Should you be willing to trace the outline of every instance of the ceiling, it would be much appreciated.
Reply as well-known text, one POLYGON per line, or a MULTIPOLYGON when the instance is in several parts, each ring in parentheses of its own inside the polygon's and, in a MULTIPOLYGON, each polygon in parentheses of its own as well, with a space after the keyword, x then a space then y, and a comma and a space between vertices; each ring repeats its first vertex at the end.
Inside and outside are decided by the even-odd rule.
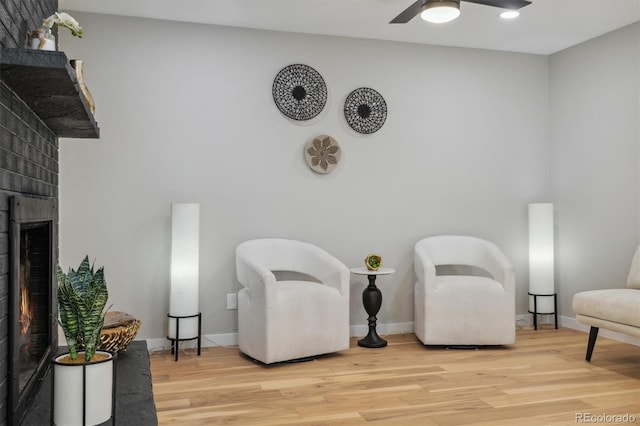
POLYGON ((414 0, 59 0, 59 10, 69 12, 78 11, 198 23, 282 31, 376 39, 449 46, 465 47, 542 54, 550 54, 640 20, 640 0, 532 0, 532 4, 521 9, 521 16, 513 20, 503 20, 498 16, 501 9, 465 2, 461 2, 461 17, 447 24, 429 24, 417 17, 406 24, 387 24, 390 20, 412 4, 414 0))

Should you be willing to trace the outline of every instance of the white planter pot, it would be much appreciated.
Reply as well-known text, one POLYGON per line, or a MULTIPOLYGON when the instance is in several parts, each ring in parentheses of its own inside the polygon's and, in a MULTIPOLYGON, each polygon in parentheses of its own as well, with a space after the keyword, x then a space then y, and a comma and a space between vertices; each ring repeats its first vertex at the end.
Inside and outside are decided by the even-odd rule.
POLYGON ((53 424, 57 426, 68 426, 97 425, 105 422, 112 417, 113 406, 114 366, 115 358, 114 354, 104 351, 96 351, 96 354, 108 355, 107 359, 87 364, 62 364, 59 360, 68 354, 60 355, 53 360, 54 367, 53 378, 53 424), (83 422, 83 399, 85 402, 84 407, 85 417, 83 422))
POLYGON ((41 39, 37 38, 34 38, 31 42, 31 48, 35 50, 41 50, 54 51, 56 50, 55 43, 55 39, 53 38, 45 38, 41 41, 43 41, 43 45, 41 46, 40 47, 41 39))

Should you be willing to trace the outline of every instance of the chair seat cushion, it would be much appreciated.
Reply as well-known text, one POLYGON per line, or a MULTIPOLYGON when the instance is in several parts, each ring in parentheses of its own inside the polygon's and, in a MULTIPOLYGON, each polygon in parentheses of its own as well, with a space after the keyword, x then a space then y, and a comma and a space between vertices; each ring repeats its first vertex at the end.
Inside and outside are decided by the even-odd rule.
POLYGON ((425 301, 428 305, 419 320, 424 324, 424 336, 418 336, 423 343, 434 345, 447 345, 451 344, 470 345, 495 345, 512 344, 515 340, 515 309, 513 296, 507 293, 504 288, 499 282, 487 277, 456 275, 435 276, 435 293, 425 295, 425 301))
POLYGON ((305 304, 299 297, 304 295, 304 300, 306 300, 311 304, 316 303, 318 298, 323 299, 327 299, 337 301, 341 299, 340 293, 335 288, 319 283, 308 281, 299 281, 290 280, 286 281, 278 281, 276 284, 278 288, 277 292, 278 296, 278 303, 283 303, 292 309, 299 305, 305 310, 305 304))
MULTIPOLYGON (((347 302, 334 287, 308 281, 279 281, 275 284, 278 288, 276 301, 274 305, 274 309, 270 311, 268 321, 272 324, 277 324, 278 332, 293 336, 304 336, 323 335, 327 337, 332 335, 333 330, 327 330, 326 326, 336 320, 342 321, 348 318, 347 302)), ((300 341, 297 345, 304 345, 300 341)))
MULTIPOLYGON (((305 336, 321 335, 333 342, 335 335, 342 337, 342 333, 334 333, 334 328, 348 320, 348 309, 346 309, 346 301, 335 288, 323 284, 306 281, 277 281, 277 300, 270 311, 267 321, 274 326, 273 332, 285 334, 289 338, 294 335, 298 340, 296 345, 305 346, 305 341, 301 338, 305 336)), ((348 331, 348 325, 344 328, 348 331)))
POLYGON ((267 333, 269 341, 267 345, 267 362, 299 358, 344 350, 349 348, 349 326, 348 301, 334 288, 323 284, 305 281, 277 281, 277 302, 268 310, 267 321, 267 333))
POLYGON ((640 327, 640 291, 636 289, 628 288, 626 289, 614 289, 596 290, 581 292, 574 295, 573 300, 573 309, 576 314, 591 317, 603 319, 610 321, 633 326, 640 327))

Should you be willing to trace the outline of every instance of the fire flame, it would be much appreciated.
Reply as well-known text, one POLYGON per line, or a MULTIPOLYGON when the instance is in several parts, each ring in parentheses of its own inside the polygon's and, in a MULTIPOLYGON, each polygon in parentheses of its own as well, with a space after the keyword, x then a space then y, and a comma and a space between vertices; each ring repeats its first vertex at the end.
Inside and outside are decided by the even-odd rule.
POLYGON ((26 335, 30 327, 33 314, 29 302, 29 298, 27 289, 23 286, 21 290, 20 317, 19 318, 20 329, 21 335, 26 335))

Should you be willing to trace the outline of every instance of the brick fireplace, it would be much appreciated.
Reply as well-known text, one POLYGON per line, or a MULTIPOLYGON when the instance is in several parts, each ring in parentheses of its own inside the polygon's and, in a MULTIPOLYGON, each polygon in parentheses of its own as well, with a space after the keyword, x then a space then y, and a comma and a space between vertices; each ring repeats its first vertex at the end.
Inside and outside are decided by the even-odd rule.
POLYGON ((10 418, 15 419, 23 414, 28 404, 28 394, 36 391, 38 380, 47 367, 46 359, 58 342, 51 326, 52 302, 53 280, 50 272, 57 261, 58 139, 4 84, 0 82, 0 325, 0 424, 7 425, 10 418), (44 216, 39 213, 24 205, 33 203, 50 207, 44 216), (39 314, 29 314, 29 308, 24 308, 20 319, 20 303, 25 303, 32 308, 37 307, 39 314), (30 363, 35 370, 26 376, 24 367, 30 363), (21 326, 29 336, 20 341, 20 331, 21 326), (38 341, 45 346, 38 348, 30 343, 38 341), (31 325, 31 318, 37 315, 38 319, 31 325), (28 353, 35 348, 37 354, 32 356, 28 353), (44 305, 44 311, 36 305, 44 305), (20 264, 21 254, 24 261, 20 264))
MULTIPOLYGON (((7 425, 9 419, 23 414, 28 402, 26 395, 20 396, 23 391, 33 392, 42 371, 31 377, 20 377, 20 351, 29 352, 29 344, 24 340, 21 344, 15 333, 20 326, 20 302, 27 302, 27 293, 31 294, 33 305, 50 304, 53 281, 42 269, 57 264, 57 254, 58 140, 4 84, 0 84, 0 325, 0 424, 7 425), (46 216, 31 217, 31 212, 21 213, 18 200, 30 200, 52 206, 46 216), (21 250, 23 256, 31 257, 35 268, 26 267, 31 261, 26 262, 20 267, 21 250), (34 257, 29 253, 30 247, 41 251, 44 245, 48 253, 39 253, 34 257), (42 286, 40 291, 35 286, 42 286)), ((41 316, 52 314, 50 306, 47 313, 40 313, 37 323, 32 326, 23 319, 22 325, 29 334, 45 332, 45 349, 38 349, 40 358, 48 355, 55 343, 56 334, 46 330, 52 319, 41 316)), ((40 370, 46 367, 42 361, 23 353, 22 361, 36 363, 40 370)))
MULTIPOLYGON (((56 306, 54 302, 55 280, 51 275, 58 258, 58 136, 10 86, 0 80, 0 425, 18 424, 29 404, 28 394, 36 391, 43 371, 47 369, 52 347, 57 347, 57 332, 51 315, 56 306)), ((39 27, 42 19, 57 10, 57 0, 3 0, 0 4, 0 58, 5 49, 24 47, 27 31, 39 27)))

